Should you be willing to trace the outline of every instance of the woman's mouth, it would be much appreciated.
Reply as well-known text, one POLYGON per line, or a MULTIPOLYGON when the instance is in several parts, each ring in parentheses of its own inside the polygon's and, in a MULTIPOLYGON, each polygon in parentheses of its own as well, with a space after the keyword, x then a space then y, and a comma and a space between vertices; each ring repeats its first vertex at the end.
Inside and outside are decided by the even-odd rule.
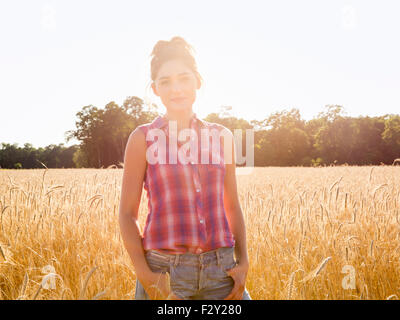
POLYGON ((170 100, 176 103, 181 103, 187 99, 185 98, 175 98, 173 99, 170 100))

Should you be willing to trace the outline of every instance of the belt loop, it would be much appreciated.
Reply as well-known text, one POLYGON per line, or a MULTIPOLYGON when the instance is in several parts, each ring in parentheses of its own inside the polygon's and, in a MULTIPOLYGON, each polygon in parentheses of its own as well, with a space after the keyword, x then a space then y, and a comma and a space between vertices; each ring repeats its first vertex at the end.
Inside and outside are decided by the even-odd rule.
POLYGON ((175 257, 174 266, 175 268, 178 264, 179 260, 179 254, 176 254, 175 257))
POLYGON ((221 265, 219 251, 218 249, 215 251, 217 260, 217 265, 220 266, 221 265))

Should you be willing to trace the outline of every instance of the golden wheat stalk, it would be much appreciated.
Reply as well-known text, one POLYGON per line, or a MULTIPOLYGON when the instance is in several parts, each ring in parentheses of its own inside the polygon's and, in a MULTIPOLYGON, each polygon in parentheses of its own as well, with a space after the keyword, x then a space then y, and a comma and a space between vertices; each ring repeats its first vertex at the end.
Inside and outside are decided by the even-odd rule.
POLYGON ((19 297, 16 299, 23 299, 25 297, 25 293, 28 280, 29 276, 28 278, 28 274, 26 271, 24 278, 22 286, 20 292, 19 297))
POLYGON ((309 273, 301 282, 306 282, 313 279, 323 270, 327 263, 331 258, 332 257, 327 257, 320 263, 318 267, 309 273))
POLYGON ((34 296, 33 295, 33 300, 36 300, 37 296, 38 297, 40 290, 41 292, 42 287, 42 283, 40 283, 38 288, 34 296))
POLYGON ((96 266, 92 268, 87 275, 84 282, 79 296, 79 300, 84 300, 86 296, 85 295, 85 294, 89 279, 97 268, 99 268, 96 266))
POLYGON ((2 249, 2 248, 0 244, 0 253, 2 257, 4 260, 5 261, 6 261, 6 257, 2 249))
POLYGON ((102 291, 95 295, 92 299, 93 300, 97 300, 99 299, 107 293, 107 290, 103 290, 105 291, 102 291))

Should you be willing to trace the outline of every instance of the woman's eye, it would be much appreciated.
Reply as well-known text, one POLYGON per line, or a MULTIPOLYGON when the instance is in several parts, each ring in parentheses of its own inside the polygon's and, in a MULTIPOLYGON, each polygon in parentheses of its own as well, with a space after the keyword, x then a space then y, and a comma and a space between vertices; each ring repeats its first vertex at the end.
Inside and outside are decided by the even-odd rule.
MULTIPOLYGON (((182 82, 187 82, 191 79, 188 77, 183 77, 178 79, 182 82)), ((169 85, 170 81, 168 80, 163 80, 165 81, 162 81, 161 80, 160 85, 164 86, 165 85, 169 85)))

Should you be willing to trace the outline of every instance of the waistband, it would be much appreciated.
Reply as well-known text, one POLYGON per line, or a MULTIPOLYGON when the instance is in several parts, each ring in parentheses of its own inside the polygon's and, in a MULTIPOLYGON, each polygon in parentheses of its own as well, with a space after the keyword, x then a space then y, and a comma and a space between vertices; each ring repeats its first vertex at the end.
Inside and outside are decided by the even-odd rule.
POLYGON ((234 251, 234 247, 222 247, 217 249, 205 252, 198 254, 188 252, 181 254, 169 254, 157 251, 158 250, 148 250, 144 253, 147 255, 151 255, 163 259, 167 262, 172 263, 176 266, 178 262, 185 263, 209 263, 215 259, 219 265, 220 261, 226 257, 233 256, 234 251))

